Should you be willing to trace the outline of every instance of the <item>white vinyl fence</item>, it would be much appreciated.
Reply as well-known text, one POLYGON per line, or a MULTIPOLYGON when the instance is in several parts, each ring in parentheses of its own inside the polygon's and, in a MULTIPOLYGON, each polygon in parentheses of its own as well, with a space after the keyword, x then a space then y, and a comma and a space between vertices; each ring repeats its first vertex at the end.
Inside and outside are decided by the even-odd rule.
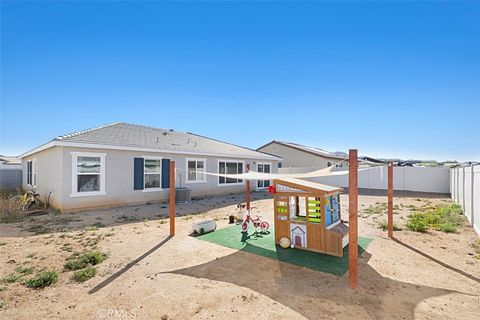
MULTIPOLYGON (((450 168, 410 167, 394 167, 393 188, 400 191, 412 191, 450 194, 450 168)), ((388 181, 387 170, 387 166, 374 167, 359 171, 358 180, 358 187, 368 189, 381 189, 386 190, 388 181)), ((313 181, 329 185, 341 187, 348 187, 348 172, 347 174, 322 177, 310 179, 313 181)), ((302 173, 316 170, 312 168, 281 168, 278 173, 302 173)))
POLYGON ((473 166, 467 166, 456 168, 450 170, 450 191, 452 199, 462 207, 463 211, 470 223, 478 234, 480 235, 480 165, 473 166))

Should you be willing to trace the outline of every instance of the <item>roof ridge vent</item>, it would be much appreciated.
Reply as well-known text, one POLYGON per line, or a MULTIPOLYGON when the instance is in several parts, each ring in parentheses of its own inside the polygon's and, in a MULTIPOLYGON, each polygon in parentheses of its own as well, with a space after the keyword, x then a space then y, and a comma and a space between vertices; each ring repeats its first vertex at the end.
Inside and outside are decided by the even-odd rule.
POLYGON ((120 122, 116 122, 114 123, 108 124, 92 128, 88 129, 82 130, 68 134, 58 136, 54 139, 60 140, 76 136, 87 133, 97 130, 105 128, 111 126, 115 125, 120 124, 120 122))

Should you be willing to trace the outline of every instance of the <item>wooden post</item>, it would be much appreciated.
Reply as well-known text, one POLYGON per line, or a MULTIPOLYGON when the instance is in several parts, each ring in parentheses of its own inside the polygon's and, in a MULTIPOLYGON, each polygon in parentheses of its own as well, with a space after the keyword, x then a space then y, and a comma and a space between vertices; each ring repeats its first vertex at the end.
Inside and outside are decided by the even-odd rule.
POLYGON ((393 238, 393 164, 390 162, 388 165, 388 236, 389 238, 393 238))
POLYGON ((175 234, 175 163, 172 159, 172 161, 170 161, 170 185, 169 183, 170 191, 170 236, 174 236, 175 234))
MULTIPOLYGON (((249 210, 250 208, 250 180, 246 180, 246 209, 249 210)), ((250 164, 246 164, 246 172, 248 173, 250 170, 250 164)))
POLYGON ((353 289, 357 288, 358 284, 358 212, 358 158, 356 149, 350 149, 349 152, 349 258, 348 262, 349 268, 349 287, 353 289))

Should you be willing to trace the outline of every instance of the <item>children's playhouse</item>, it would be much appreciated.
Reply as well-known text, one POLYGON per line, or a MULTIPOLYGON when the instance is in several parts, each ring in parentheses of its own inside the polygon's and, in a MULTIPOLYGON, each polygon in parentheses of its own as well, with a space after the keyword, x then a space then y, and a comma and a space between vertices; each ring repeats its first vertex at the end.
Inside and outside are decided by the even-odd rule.
POLYGON ((319 252, 341 257, 343 256, 343 249, 348 243, 348 227, 341 221, 340 198, 341 188, 321 184, 294 178, 283 178, 274 180, 272 188, 274 200, 275 243, 279 244, 281 238, 286 238, 290 239, 291 244, 296 248, 319 252))

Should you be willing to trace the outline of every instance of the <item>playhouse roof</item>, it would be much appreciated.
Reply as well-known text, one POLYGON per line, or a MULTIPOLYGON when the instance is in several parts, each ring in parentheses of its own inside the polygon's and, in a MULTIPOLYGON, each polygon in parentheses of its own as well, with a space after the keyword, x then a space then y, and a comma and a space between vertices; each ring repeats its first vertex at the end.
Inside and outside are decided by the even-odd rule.
POLYGON ((283 185, 294 188, 307 191, 319 192, 326 193, 333 193, 340 192, 343 188, 332 186, 326 185, 314 182, 304 180, 295 178, 282 178, 276 180, 277 183, 283 185))

